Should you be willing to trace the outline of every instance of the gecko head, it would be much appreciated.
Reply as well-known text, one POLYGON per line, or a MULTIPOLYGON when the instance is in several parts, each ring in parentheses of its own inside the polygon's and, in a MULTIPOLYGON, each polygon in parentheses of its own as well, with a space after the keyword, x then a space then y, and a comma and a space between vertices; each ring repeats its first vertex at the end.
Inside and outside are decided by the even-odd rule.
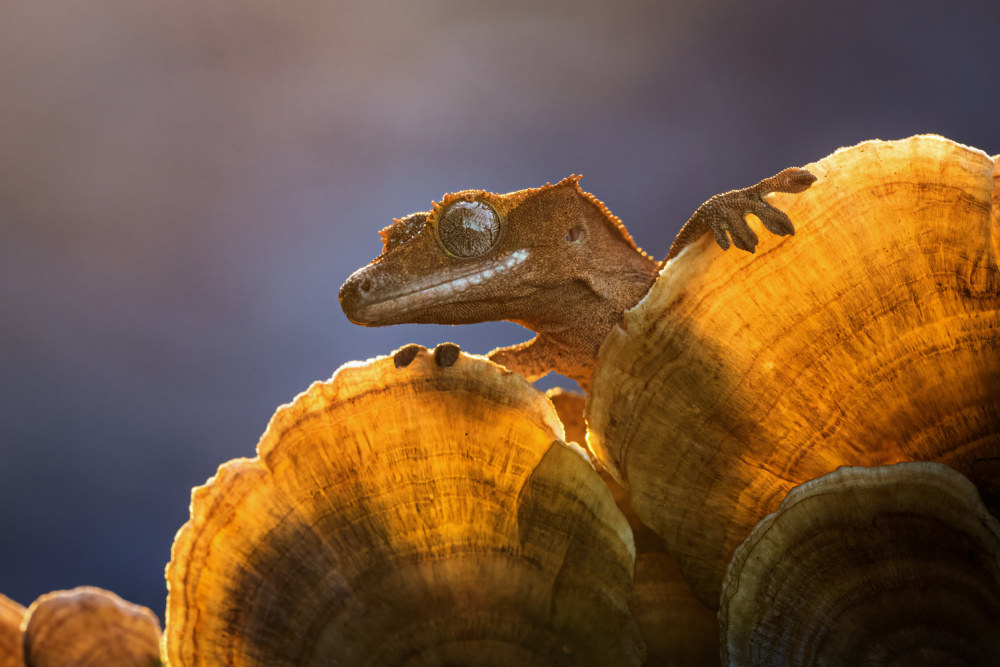
POLYGON ((570 304, 569 292, 586 292, 595 275, 615 269, 614 254, 624 251, 642 255, 622 225, 601 202, 581 189, 576 175, 552 185, 500 195, 478 190, 467 190, 447 195, 430 210, 405 216, 380 232, 384 243, 383 252, 369 264, 352 274, 340 289, 340 303, 350 321, 368 326, 408 323, 460 324, 507 319, 529 324, 570 304))

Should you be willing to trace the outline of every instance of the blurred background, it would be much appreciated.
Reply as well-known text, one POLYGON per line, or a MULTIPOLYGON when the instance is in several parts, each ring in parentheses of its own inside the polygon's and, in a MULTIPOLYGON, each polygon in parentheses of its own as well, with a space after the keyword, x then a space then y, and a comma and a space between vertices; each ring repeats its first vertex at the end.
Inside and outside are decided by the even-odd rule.
MULTIPOLYGON (((4 0, 0 16, 0 591, 25 605, 44 592, 84 584, 99 585, 163 614, 166 592, 163 575, 174 534, 187 518, 190 491, 230 457, 250 456, 274 409, 347 361, 385 354, 405 343, 453 341, 472 353, 526 340, 531 334, 517 326, 356 328, 341 313, 336 293, 344 278, 381 252, 378 229, 451 191, 472 187, 503 193, 583 173, 582 183, 623 219, 641 246, 663 258, 677 230, 703 200, 863 140, 932 132, 1000 154, 1000 4, 994 0, 804 3, 731 0, 564 2, 179 0, 159 3, 128 0, 4 0)), ((550 376, 541 386, 568 384, 550 376)))

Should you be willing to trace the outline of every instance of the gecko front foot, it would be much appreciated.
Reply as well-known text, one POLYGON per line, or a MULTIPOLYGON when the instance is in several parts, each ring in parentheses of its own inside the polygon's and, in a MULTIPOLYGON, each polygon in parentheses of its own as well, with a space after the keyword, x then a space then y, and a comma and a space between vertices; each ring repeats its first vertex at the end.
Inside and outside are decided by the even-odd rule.
POLYGON ((754 252, 759 238, 746 221, 747 214, 752 214, 759 218, 767 230, 778 235, 794 234, 794 227, 787 215, 764 200, 764 196, 772 192, 798 193, 808 189, 817 177, 803 169, 791 167, 746 189, 730 191, 713 197, 700 206, 681 230, 670 249, 666 259, 671 259, 683 249, 710 229, 720 247, 725 251, 732 244, 744 251, 754 252))

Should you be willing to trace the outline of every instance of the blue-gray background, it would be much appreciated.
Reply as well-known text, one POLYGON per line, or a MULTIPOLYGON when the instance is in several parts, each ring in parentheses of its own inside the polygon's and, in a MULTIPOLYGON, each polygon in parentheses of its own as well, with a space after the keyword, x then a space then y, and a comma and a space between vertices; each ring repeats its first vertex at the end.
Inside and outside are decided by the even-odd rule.
POLYGON ((583 184, 624 220, 642 247, 662 258, 677 230, 698 204, 716 192, 748 185, 789 165, 803 164, 861 140, 933 132, 1000 154, 1000 2, 982 1, 750 2, 743 0, 486 3, 451 0, 416 2, 256 1, 6 0, 0 4, 0 591, 25 604, 45 591, 85 584, 104 586, 163 615, 166 590, 162 575, 174 533, 187 518, 190 491, 230 457, 249 456, 274 409, 345 362, 388 352, 404 343, 452 340, 475 353, 527 338, 515 324, 364 329, 351 325, 338 309, 337 290, 344 277, 380 252, 379 228, 452 190, 474 187, 503 192, 583 173, 583 184))

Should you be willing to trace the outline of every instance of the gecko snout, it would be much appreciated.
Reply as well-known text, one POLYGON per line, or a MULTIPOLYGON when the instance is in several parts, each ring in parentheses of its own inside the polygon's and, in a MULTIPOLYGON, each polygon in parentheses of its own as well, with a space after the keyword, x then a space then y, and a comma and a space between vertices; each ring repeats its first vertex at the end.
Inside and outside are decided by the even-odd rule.
POLYGON ((361 316, 361 312, 373 287, 373 280, 366 270, 362 269, 348 277, 339 290, 339 299, 342 309, 347 317, 355 324, 367 324, 361 316))

